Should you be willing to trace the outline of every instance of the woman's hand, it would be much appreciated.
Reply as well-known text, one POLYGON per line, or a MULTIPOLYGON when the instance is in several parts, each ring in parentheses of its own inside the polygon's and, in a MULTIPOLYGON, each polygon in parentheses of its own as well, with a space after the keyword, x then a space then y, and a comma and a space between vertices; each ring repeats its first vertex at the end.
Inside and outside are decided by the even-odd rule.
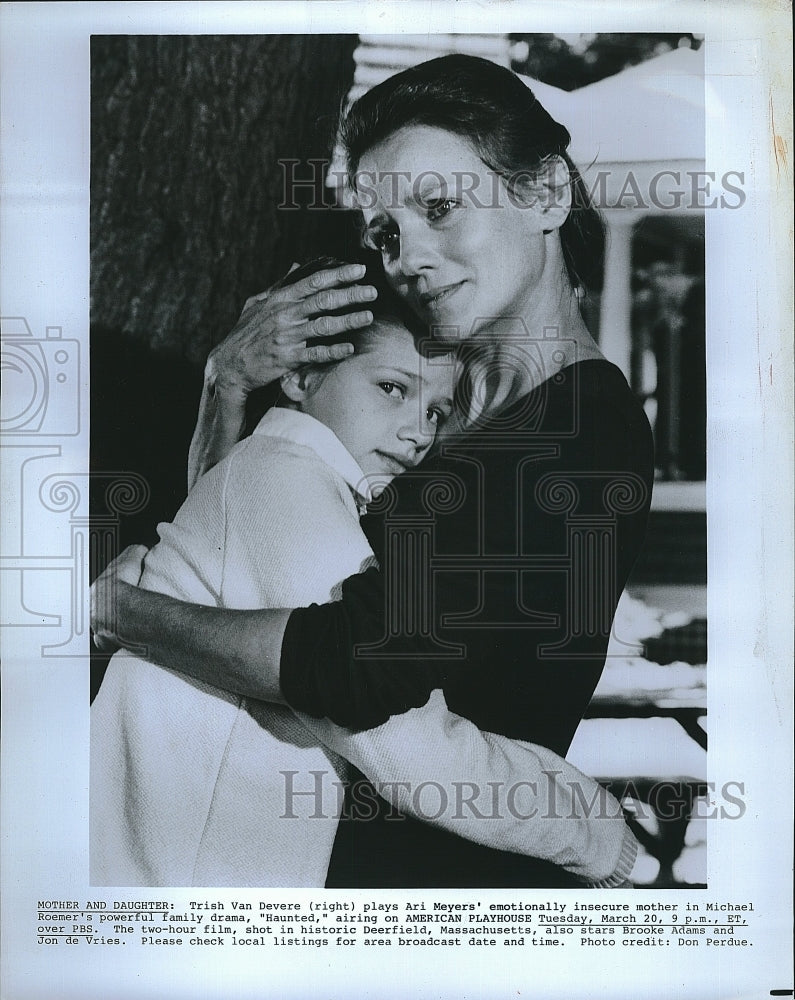
POLYGON ((366 304, 377 296, 373 286, 351 284, 363 278, 365 266, 350 264, 318 271, 284 287, 277 287, 248 299, 234 330, 210 353, 205 370, 204 385, 196 427, 190 447, 188 465, 188 489, 192 488, 198 478, 226 456, 242 435, 245 424, 246 400, 252 391, 309 362, 329 362, 343 358, 353 351, 352 344, 312 345, 311 339, 339 334, 367 326, 372 322, 372 313, 365 308, 334 316, 328 314, 342 308, 366 304))
POLYGON ((128 547, 106 567, 90 588, 90 616, 95 645, 99 651, 109 653, 116 651, 119 647, 118 599, 120 591, 124 586, 136 586, 140 579, 144 559, 149 549, 141 545, 133 545, 128 547))
POLYGON ((351 344, 343 343, 330 346, 310 344, 314 338, 333 336, 370 325, 373 314, 365 308, 340 315, 328 315, 340 309, 365 305, 376 298, 376 290, 372 286, 356 284, 365 274, 365 265, 348 264, 343 266, 318 271, 289 285, 269 290, 248 299, 234 329, 209 355, 206 375, 218 391, 240 393, 244 398, 252 391, 309 362, 329 362, 342 359, 354 351, 351 344))
POLYGON ((245 696, 284 704, 279 677, 279 661, 289 609, 243 611, 192 604, 138 586, 144 558, 149 550, 142 545, 133 545, 124 550, 95 581, 90 590, 91 626, 97 648, 104 653, 123 648, 151 662, 180 672, 199 681, 245 696))

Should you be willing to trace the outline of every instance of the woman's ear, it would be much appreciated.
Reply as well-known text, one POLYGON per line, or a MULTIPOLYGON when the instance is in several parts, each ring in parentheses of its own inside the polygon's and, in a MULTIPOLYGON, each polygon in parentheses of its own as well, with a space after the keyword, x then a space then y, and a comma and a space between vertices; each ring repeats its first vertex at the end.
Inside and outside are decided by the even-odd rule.
POLYGON ((531 182, 527 182, 522 185, 523 196, 536 214, 542 231, 547 233, 560 228, 566 220, 570 212, 572 204, 572 185, 570 172, 566 163, 562 157, 555 155, 547 159, 531 182))

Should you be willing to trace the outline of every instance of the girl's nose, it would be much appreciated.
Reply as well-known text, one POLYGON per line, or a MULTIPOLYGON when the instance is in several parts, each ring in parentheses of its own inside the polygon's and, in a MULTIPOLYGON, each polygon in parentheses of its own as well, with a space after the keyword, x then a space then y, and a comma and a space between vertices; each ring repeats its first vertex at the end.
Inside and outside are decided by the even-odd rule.
POLYGON ((412 442, 418 450, 423 450, 429 447, 434 439, 436 431, 435 426, 425 414, 416 414, 411 420, 406 422, 398 431, 398 440, 412 442))

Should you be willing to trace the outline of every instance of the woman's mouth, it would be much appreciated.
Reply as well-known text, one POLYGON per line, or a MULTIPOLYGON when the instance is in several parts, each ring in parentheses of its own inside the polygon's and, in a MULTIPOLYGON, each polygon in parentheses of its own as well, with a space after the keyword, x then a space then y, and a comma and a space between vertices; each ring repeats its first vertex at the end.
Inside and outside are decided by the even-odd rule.
POLYGON ((425 311, 434 312, 446 305, 449 300, 462 286, 465 283, 462 281, 448 285, 431 289, 421 294, 419 297, 420 304, 425 311))

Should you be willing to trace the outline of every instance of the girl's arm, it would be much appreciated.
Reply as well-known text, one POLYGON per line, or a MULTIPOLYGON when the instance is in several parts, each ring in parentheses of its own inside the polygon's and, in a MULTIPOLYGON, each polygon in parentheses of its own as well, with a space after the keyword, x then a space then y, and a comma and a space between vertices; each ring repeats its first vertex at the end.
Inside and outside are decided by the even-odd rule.
POLYGON ((442 691, 435 690, 425 705, 394 717, 375 729, 357 732, 299 714, 305 725, 325 745, 356 766, 374 785, 379 795, 403 814, 485 847, 551 862, 594 886, 609 888, 624 886, 629 879, 638 851, 637 841, 625 822, 620 804, 606 789, 558 755, 544 747, 479 730, 471 721, 449 712, 442 691))
MULTIPOLYGON (((605 790, 552 751, 496 734, 480 732, 474 724, 448 711, 442 692, 436 690, 424 706, 397 716, 376 729, 357 733, 324 720, 300 717, 321 742, 349 760, 377 785, 379 793, 404 813, 485 846, 554 862, 593 885, 612 887, 626 883, 637 853, 637 843, 624 822, 619 804, 605 790), (422 798, 422 785, 431 787, 430 795, 442 795, 443 808, 422 798)), ((125 551, 92 586, 92 621, 96 634, 116 641, 150 660, 216 686, 223 677, 223 686, 239 694, 270 701, 284 701, 278 679, 280 646, 289 611, 238 611, 188 604, 135 586, 146 550, 138 545, 125 551), (124 621, 123 633, 112 623, 124 621)))

